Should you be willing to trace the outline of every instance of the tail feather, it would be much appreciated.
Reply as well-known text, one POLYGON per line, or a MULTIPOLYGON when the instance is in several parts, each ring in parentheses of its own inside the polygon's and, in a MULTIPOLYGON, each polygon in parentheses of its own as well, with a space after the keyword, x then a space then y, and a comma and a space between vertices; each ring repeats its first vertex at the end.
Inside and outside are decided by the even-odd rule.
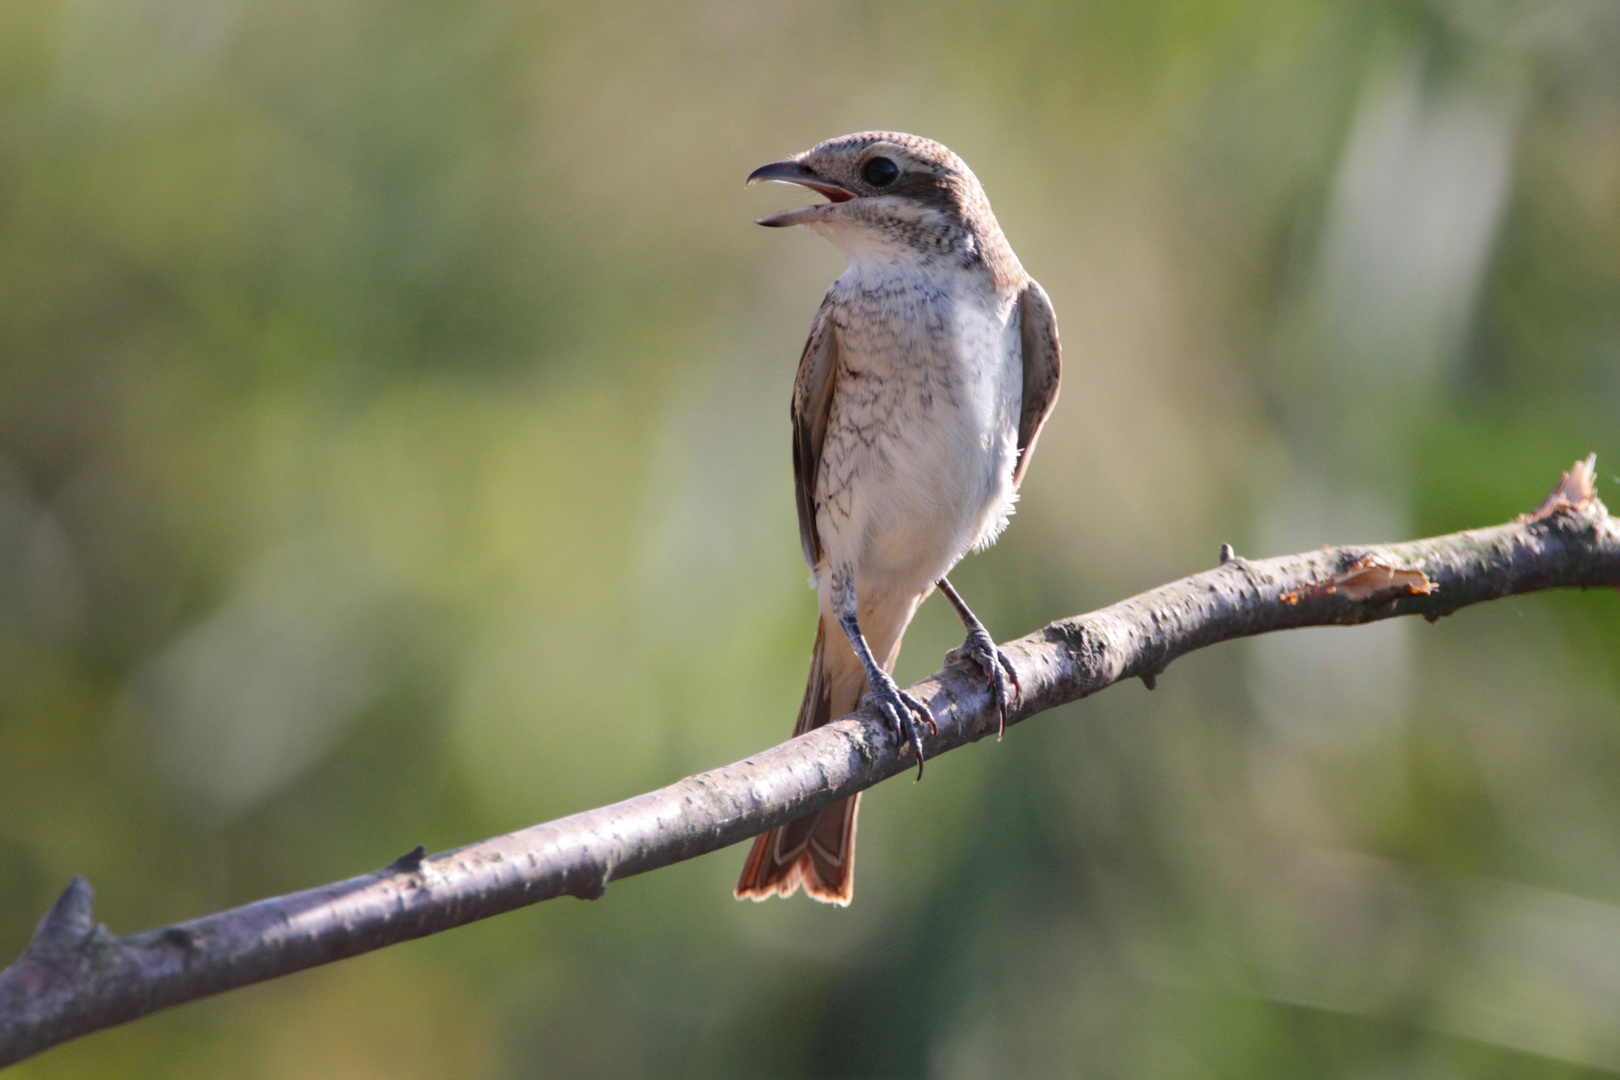
MULTIPOLYGON (((856 823, 860 796, 856 795, 757 836, 735 891, 737 899, 763 900, 771 896, 789 896, 802 886, 813 899, 846 906, 852 897, 856 823)), ((856 710, 868 687, 863 669, 841 634, 829 637, 827 617, 820 619, 806 692, 794 732, 797 736, 856 710)))
POLYGON ((773 896, 790 897, 801 885, 813 899, 844 906, 852 899, 856 820, 860 798, 858 794, 757 837, 734 895, 739 899, 763 900, 773 896))

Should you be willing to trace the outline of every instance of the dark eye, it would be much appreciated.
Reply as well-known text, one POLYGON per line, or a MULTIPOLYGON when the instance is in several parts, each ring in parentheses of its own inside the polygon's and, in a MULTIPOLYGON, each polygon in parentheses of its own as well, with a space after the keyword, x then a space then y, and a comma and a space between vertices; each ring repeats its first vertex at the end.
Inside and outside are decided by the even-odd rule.
POLYGON ((885 157, 874 157, 863 166, 861 173, 862 178, 866 183, 875 188, 883 188, 893 184, 900 174, 898 166, 891 160, 885 157))

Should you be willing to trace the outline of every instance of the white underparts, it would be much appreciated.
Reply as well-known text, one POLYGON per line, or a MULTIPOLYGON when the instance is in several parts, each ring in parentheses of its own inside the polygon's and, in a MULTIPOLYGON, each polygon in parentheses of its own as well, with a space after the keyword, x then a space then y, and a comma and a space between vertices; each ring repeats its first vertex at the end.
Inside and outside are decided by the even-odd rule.
POLYGON ((863 607, 871 594, 913 597, 925 592, 969 551, 988 547, 1004 529, 1016 503, 1012 482, 1022 390, 1022 367, 1015 295, 999 293, 982 270, 967 268, 882 240, 849 246, 850 266, 831 292, 841 358, 817 481, 817 529, 832 578, 852 581, 863 607))

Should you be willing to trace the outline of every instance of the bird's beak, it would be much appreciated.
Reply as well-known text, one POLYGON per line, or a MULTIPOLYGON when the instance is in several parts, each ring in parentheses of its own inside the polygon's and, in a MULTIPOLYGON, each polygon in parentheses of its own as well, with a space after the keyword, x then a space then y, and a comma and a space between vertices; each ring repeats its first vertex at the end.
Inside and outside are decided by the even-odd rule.
POLYGON ((827 181, 798 161, 790 159, 769 164, 756 169, 747 179, 747 186, 764 180, 800 185, 825 196, 829 202, 825 204, 818 204, 786 210, 757 219, 756 224, 772 227, 781 227, 802 224, 820 217, 826 206, 856 198, 855 194, 840 186, 827 181))

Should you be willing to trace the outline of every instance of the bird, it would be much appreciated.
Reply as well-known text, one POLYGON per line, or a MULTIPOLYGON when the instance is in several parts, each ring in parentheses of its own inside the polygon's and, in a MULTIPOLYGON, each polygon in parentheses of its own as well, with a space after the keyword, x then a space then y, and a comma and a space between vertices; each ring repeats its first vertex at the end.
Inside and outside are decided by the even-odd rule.
MULTIPOLYGON (((746 182, 774 181, 805 187, 827 201, 766 215, 756 223, 770 227, 804 226, 830 241, 849 263, 819 305, 799 362, 791 405, 792 453, 801 544, 818 596, 818 626, 807 685, 794 732, 797 736, 855 711, 868 699, 922 768, 921 726, 938 730, 927 706, 899 688, 892 676, 904 632, 922 601, 938 588, 968 630, 964 645, 947 653, 947 662, 971 661, 983 671, 1004 731, 1010 694, 1019 692, 1014 667, 945 576, 966 554, 990 546, 1005 528, 1061 380, 1061 352, 1054 310, 1043 288, 1026 273, 1006 239, 976 176, 958 155, 934 140, 900 132, 866 131, 830 139, 792 157, 757 168, 746 182)), ((815 900, 846 906, 852 898, 858 794, 757 836, 734 892, 738 900, 791 896, 800 886, 815 900)))

